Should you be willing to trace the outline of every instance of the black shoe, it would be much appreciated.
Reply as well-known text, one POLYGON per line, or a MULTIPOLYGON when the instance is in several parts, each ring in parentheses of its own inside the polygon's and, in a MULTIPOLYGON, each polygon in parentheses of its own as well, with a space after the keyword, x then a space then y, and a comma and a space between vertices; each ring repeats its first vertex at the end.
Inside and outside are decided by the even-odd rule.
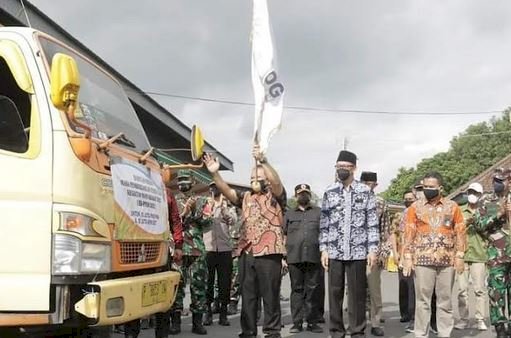
POLYGON ((507 338, 508 336, 506 330, 505 324, 504 323, 500 323, 496 325, 495 324, 495 328, 497 335, 496 337, 499 338, 507 338))
POLYGON ((172 311, 174 312, 171 312, 171 326, 169 332, 172 335, 176 335, 180 333, 181 331, 181 313, 176 311, 172 311))
POLYGON ((408 318, 403 317, 401 318, 400 319, 401 324, 402 323, 406 323, 410 321, 410 319, 408 318))
POLYGON ((385 319, 384 318, 380 318, 380 321, 378 321, 382 324, 385 323, 385 319))
POLYGON ((323 329, 318 325, 315 323, 311 324, 308 324, 307 327, 307 331, 309 331, 313 333, 323 333, 323 329))
POLYGON ((298 323, 296 323, 290 328, 289 332, 292 333, 298 333, 303 331, 303 329, 302 324, 298 323))
POLYGON ((382 336, 383 338, 384 334, 384 333, 383 329, 379 328, 371 328, 371 334, 374 336, 382 336))
POLYGON ((192 333, 194 333, 200 335, 207 335, 207 331, 202 324, 202 314, 194 313, 192 313, 192 333))
POLYGON ((219 321, 219 325, 224 326, 230 326, 227 316, 228 311, 227 310, 227 306, 223 305, 222 305, 220 310, 219 321))
POLYGON ((209 311, 205 314, 203 324, 205 326, 209 326, 213 324, 213 315, 211 311, 209 311))

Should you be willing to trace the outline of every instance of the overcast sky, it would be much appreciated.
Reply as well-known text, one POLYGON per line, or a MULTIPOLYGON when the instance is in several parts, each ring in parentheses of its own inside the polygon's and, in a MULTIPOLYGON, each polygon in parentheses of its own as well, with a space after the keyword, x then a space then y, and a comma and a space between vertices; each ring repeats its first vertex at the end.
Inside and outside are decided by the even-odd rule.
MULTIPOLYGON (((279 61, 279 71, 286 87, 285 105, 395 111, 461 112, 502 110, 511 104, 511 1, 497 1, 410 1, 268 0, 279 61)), ((253 102, 250 73, 250 35, 252 2, 248 0, 218 0, 86 1, 30 0, 39 8, 143 90, 183 95, 253 102)), ((381 192, 402 166, 413 166, 423 158, 448 149, 450 139, 470 124, 489 119, 492 115, 439 116, 435 117, 350 114, 285 110, 282 129, 272 140, 268 155, 289 190, 299 183, 310 183, 314 191, 321 194, 334 177, 333 167, 344 138, 348 138, 348 148, 359 156, 358 174, 364 169, 378 172, 381 192)), ((188 125, 200 124, 209 142, 235 162, 235 172, 225 176, 234 182, 248 183, 254 108, 162 97, 154 97, 165 107, 188 125)))

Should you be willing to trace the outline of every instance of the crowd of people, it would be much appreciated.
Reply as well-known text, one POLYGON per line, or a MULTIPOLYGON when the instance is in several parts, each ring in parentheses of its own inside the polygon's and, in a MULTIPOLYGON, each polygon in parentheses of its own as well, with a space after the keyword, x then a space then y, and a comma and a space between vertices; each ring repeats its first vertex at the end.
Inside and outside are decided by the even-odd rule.
MULTIPOLYGON (((193 333, 206 336, 208 326, 213 324, 215 313, 219 313, 218 325, 230 326, 228 316, 238 311, 238 302, 241 297, 241 337, 257 337, 259 318, 263 320, 264 337, 280 337, 282 326, 280 295, 283 272, 289 271, 291 286, 291 334, 306 330, 314 334, 328 330, 332 338, 365 337, 368 320, 372 336, 384 336, 384 319, 382 315, 381 274, 390 262, 398 266, 399 306, 403 330, 414 333, 417 338, 428 337, 431 330, 440 337, 450 337, 453 329, 465 330, 469 327, 468 290, 471 282, 475 295, 474 311, 477 329, 487 330, 487 312, 499 338, 511 336, 511 325, 506 328, 510 315, 505 311, 510 298, 511 248, 509 241, 510 190, 511 170, 499 169, 493 177, 494 191, 486 193, 480 183, 471 183, 467 190, 468 201, 461 206, 443 196, 443 177, 435 171, 430 172, 403 194, 404 210, 392 214, 384 201, 374 193, 378 181, 376 173, 365 171, 356 180, 357 158, 351 151, 341 150, 335 162, 336 180, 327 188, 319 206, 313 204, 311 186, 305 182, 294 187, 295 204, 287 203, 287 195, 279 175, 256 145, 252 151, 256 162, 251 174, 251 190, 242 192, 230 187, 219 173, 219 161, 210 154, 206 154, 203 160, 212 177, 209 196, 196 194, 193 189, 195 182, 191 171, 181 170, 177 176, 179 193, 175 196, 168 192, 168 197, 173 248, 168 267, 180 272, 182 276, 174 304, 168 312, 156 315, 155 332, 156 337, 180 334, 185 288, 189 283, 193 333), (459 321, 455 324, 453 314, 453 299, 459 303, 459 321), (328 327, 322 327, 325 322, 325 297, 328 297, 328 327), (344 301, 347 297, 347 328, 344 323, 344 301), (328 294, 325 294, 325 273, 327 273, 328 294), (452 294, 456 280, 458 293, 452 294)), ((125 337, 137 337, 140 331, 139 321, 125 324, 125 337)))

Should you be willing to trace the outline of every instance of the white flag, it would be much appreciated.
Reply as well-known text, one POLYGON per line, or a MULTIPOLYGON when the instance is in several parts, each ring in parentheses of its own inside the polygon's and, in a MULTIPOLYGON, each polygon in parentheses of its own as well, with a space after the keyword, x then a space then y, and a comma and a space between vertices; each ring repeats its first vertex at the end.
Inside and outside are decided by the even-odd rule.
POLYGON ((270 139, 276 131, 280 129, 282 116, 284 87, 280 81, 277 66, 276 54, 273 42, 272 33, 266 0, 253 0, 252 50, 252 81, 255 100, 255 113, 254 140, 260 147, 262 152, 266 153, 270 139))

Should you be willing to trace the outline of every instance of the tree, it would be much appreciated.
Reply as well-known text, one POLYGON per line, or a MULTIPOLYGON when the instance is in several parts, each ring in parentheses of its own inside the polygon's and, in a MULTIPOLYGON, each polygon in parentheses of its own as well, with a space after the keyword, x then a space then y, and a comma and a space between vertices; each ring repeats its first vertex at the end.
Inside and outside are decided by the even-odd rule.
POLYGON ((493 117, 488 121, 471 125, 451 140, 449 150, 420 161, 415 168, 400 168, 397 175, 392 181, 386 191, 382 194, 385 199, 390 200, 400 201, 404 192, 410 188, 429 171, 435 170, 444 176, 444 193, 448 194, 470 179, 493 165, 511 152, 511 125, 510 118, 511 108, 507 108, 500 118, 493 117))

